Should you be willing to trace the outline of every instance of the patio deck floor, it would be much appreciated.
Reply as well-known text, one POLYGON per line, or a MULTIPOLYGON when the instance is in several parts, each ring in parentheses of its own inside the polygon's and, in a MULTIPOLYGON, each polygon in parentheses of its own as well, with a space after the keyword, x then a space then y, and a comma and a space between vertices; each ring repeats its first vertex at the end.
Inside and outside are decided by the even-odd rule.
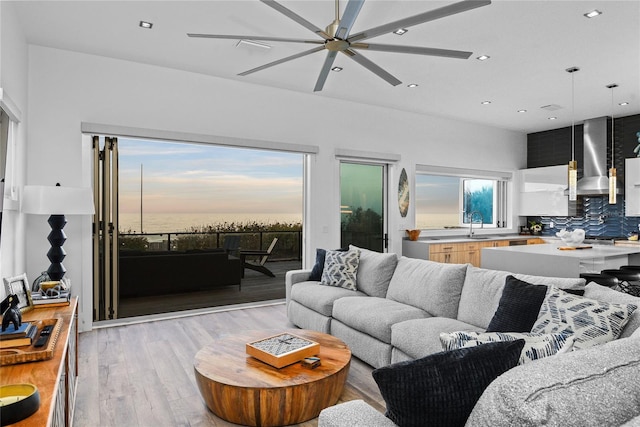
MULTIPOLYGON (((121 298, 118 311, 118 317, 123 318, 173 312, 264 301, 280 300, 285 298, 285 275, 287 271, 301 268, 301 261, 272 261, 265 264, 276 276, 273 278, 253 270, 245 269, 245 275, 241 283, 241 291, 237 285, 216 288, 205 291, 147 297, 131 298, 121 298)), ((189 280, 187 275, 184 280, 189 280)))

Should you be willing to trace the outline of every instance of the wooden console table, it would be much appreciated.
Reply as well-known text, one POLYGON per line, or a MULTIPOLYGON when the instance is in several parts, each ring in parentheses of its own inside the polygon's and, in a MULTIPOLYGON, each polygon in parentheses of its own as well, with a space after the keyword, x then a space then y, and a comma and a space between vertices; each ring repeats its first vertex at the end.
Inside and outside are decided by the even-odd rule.
POLYGON ((61 307, 37 308, 23 315, 23 321, 29 321, 58 318, 62 321, 62 327, 51 359, 3 366, 0 367, 0 384, 31 383, 37 386, 39 391, 41 404, 37 412, 12 426, 18 427, 45 426, 55 427, 72 425, 77 381, 78 352, 77 347, 78 338, 77 315, 77 298, 72 298, 70 305, 61 307))

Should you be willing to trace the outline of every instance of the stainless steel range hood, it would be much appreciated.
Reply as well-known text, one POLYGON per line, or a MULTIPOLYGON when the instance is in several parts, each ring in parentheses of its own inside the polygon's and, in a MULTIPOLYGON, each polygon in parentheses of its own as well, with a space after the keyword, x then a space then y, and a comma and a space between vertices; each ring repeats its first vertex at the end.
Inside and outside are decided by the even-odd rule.
MULTIPOLYGON (((609 180, 608 175, 609 165, 607 163, 607 149, 608 145, 607 132, 607 117, 601 117, 584 121, 583 137, 584 147, 584 156, 582 165, 583 169, 583 177, 577 183, 577 195, 587 196, 604 195, 609 195, 609 180)), ((617 184, 617 194, 622 194, 623 187, 619 181, 617 184)), ((569 194, 567 190, 564 194, 569 194)))

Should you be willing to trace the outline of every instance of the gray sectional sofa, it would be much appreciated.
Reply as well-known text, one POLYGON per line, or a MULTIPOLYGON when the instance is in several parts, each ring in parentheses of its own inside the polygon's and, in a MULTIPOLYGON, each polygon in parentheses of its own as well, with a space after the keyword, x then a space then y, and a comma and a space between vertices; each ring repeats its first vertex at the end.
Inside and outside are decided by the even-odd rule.
MULTIPOLYGON (((584 297, 606 302, 640 304, 640 299, 580 279, 532 276, 479 268, 466 264, 445 264, 359 249, 360 255, 355 290, 321 284, 320 280, 309 280, 312 270, 289 271, 286 276, 286 298, 288 319, 296 326, 328 333, 340 338, 352 349, 352 354, 375 368, 423 358, 443 351, 439 334, 460 331, 485 332, 499 305, 507 276, 511 275, 525 282, 584 292, 584 297)), ((570 420, 564 405, 587 411, 590 407, 605 411, 605 415, 591 418, 600 422, 606 414, 624 405, 619 417, 610 417, 612 425, 619 425, 640 413, 640 332, 633 333, 640 325, 640 309, 632 313, 618 340, 609 343, 538 360, 507 371, 490 385, 480 399, 466 425, 541 425, 552 410, 551 425, 605 425, 594 423, 581 424, 570 420), (559 395, 574 396, 571 390, 574 381, 578 388, 579 398, 572 397, 570 405, 558 398, 557 408, 544 397, 536 403, 531 403, 531 394, 546 390, 555 398, 559 395), (597 374, 592 386, 587 380, 578 381, 573 374, 584 371, 587 376, 594 368, 597 374), (523 390, 519 394, 514 384, 519 384, 523 390), (548 391, 557 385, 560 390, 548 391), (620 354, 620 364, 615 360, 620 354)), ((361 401, 352 401, 326 409, 320 416, 320 427, 395 425, 389 419, 361 401)))

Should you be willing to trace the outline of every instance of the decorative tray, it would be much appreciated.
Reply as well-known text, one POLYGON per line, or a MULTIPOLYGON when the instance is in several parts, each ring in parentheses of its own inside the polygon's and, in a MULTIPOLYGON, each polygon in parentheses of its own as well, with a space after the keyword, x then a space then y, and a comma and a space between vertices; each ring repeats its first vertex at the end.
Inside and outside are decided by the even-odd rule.
POLYGON ((315 355, 319 353, 320 347, 319 343, 288 333, 283 333, 252 342, 246 344, 246 353, 268 364, 277 368, 281 368, 299 361, 307 357, 315 355))
POLYGON ((0 349, 0 366, 24 363, 49 359, 53 357, 54 349, 60 333, 62 325, 61 319, 54 318, 34 321, 38 328, 38 334, 35 336, 38 337, 43 327, 50 325, 54 326, 47 344, 44 348, 37 348, 32 345, 0 349))

